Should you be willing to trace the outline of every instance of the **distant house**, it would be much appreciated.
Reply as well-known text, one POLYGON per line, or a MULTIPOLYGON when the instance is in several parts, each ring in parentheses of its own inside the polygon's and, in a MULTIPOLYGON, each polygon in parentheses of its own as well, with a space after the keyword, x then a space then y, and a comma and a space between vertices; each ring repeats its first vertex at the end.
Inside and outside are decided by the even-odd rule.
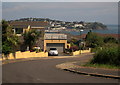
POLYGON ((20 35, 26 31, 30 31, 28 30, 33 29, 40 31, 43 31, 49 27, 49 23, 46 21, 47 22, 43 21, 12 21, 9 23, 10 27, 11 25, 13 29, 15 34, 20 35))
POLYGON ((55 27, 57 28, 52 28, 52 30, 62 30, 67 28, 64 27, 55 27))
POLYGON ((75 24, 74 27, 83 27, 83 25, 81 24, 75 24))
POLYGON ((56 34, 54 30, 52 34, 52 31, 49 32, 45 33, 44 38, 44 52, 45 50, 49 51, 50 48, 57 48, 58 52, 64 52, 64 51, 67 47, 67 35, 59 33, 56 32, 56 34))

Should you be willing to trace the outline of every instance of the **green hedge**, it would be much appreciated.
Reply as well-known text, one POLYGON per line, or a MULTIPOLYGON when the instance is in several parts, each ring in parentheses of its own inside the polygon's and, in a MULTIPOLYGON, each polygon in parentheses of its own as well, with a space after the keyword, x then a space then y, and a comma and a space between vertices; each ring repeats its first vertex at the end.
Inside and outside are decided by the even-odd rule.
POLYGON ((119 50, 118 46, 114 46, 116 47, 105 47, 100 50, 97 51, 94 56, 91 62, 93 64, 106 64, 111 65, 120 66, 120 48, 119 50))

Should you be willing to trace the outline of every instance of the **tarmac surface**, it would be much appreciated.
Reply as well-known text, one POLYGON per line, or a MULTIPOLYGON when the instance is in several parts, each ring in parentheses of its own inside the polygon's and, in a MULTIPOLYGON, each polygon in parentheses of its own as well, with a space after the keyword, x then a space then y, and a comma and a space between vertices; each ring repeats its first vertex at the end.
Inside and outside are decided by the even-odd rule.
POLYGON ((68 57, 70 56, 54 56, 47 58, 41 58, 31 59, 24 61, 14 63, 4 64, 2 67, 2 82, 5 83, 117 83, 120 81, 117 79, 105 78, 101 77, 97 77, 86 75, 82 75, 69 72, 63 71, 65 70, 61 70, 57 68, 56 69, 56 65, 67 62, 71 62, 76 61, 85 62, 92 58, 92 54, 83 54, 79 56, 68 57))
POLYGON ((111 69, 101 68, 87 67, 82 66, 79 61, 76 62, 69 62, 56 65, 57 68, 67 71, 79 74, 87 75, 99 77, 109 78, 118 79, 120 80, 120 74, 119 76, 120 70, 116 69, 111 69))

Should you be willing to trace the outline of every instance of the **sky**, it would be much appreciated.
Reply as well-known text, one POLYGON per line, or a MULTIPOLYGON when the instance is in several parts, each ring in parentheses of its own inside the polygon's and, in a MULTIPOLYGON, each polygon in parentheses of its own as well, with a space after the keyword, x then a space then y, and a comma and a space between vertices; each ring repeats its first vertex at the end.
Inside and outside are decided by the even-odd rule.
MULTIPOLYGON (((9 0, 10 2, 7 2, 8 0, 3 1, 5 2, 2 2, 2 18, 6 20, 10 20, 24 18, 30 17, 39 18, 48 18, 57 20, 68 21, 77 21, 94 22, 100 22, 106 24, 118 24, 118 5, 117 0, 115 1, 117 2, 31 2, 26 0, 26 2, 12 2, 13 1, 18 1, 16 0, 9 0)), ((69 0, 69 1, 73 1, 74 0, 69 0)), ((44 0, 47 1, 49 0, 44 0)), ((51 0, 53 1, 55 0, 51 0)), ((76 1, 78 0, 75 0, 76 1)))
POLYGON ((2 2, 118 2, 120 0, 2 0, 2 2))

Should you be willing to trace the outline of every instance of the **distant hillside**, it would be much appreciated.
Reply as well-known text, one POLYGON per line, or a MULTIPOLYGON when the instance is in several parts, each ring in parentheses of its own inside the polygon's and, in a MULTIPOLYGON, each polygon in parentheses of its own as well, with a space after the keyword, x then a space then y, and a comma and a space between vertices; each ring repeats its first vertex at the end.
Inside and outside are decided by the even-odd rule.
POLYGON ((75 29, 77 28, 78 29, 107 29, 107 26, 102 23, 98 22, 91 22, 77 21, 70 22, 68 21, 69 22, 58 20, 54 20, 47 18, 22 18, 20 19, 14 20, 10 20, 10 22, 13 21, 45 21, 46 23, 46 21, 50 23, 51 27, 50 25, 51 28, 54 27, 52 28, 57 27, 63 27, 75 29))
POLYGON ((89 22, 91 23, 86 23, 86 28, 93 29, 107 29, 107 26, 101 23, 97 22, 89 22))

